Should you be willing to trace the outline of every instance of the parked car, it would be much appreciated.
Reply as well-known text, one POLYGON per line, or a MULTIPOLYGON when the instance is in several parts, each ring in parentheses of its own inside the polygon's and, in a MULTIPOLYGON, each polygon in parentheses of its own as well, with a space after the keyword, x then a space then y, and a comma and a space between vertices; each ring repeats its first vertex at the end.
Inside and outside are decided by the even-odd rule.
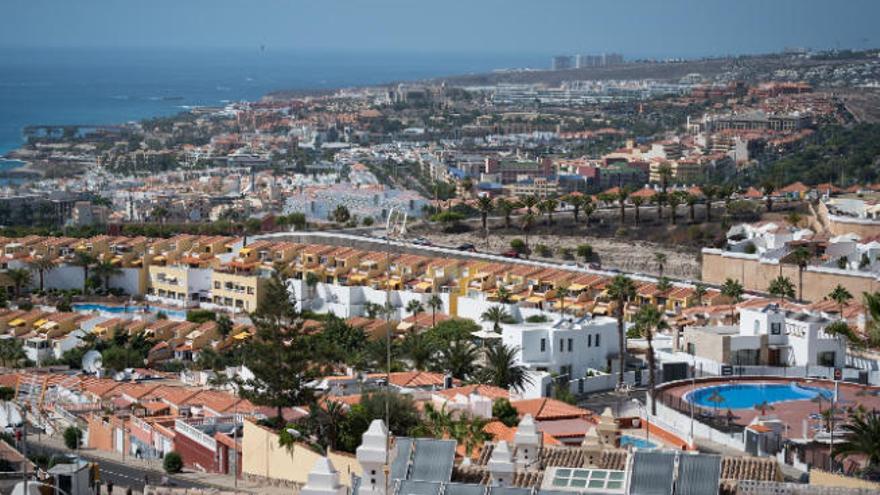
POLYGON ((465 251, 476 252, 476 248, 474 244, 468 243, 464 243, 460 245, 456 248, 456 249, 460 251, 465 251))
POLYGON ((501 254, 502 256, 510 258, 520 258, 520 254, 516 251, 512 250, 509 250, 502 253, 501 254))

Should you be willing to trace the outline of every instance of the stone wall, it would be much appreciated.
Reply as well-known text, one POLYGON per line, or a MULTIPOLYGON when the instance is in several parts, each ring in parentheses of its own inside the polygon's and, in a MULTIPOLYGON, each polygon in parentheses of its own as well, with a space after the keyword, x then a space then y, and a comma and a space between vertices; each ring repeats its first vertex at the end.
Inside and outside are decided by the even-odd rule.
MULTIPOLYGON (((719 250, 704 250, 702 254, 703 258, 702 271, 702 280, 707 283, 721 285, 728 278, 739 280, 747 291, 766 292, 771 280, 781 275, 789 278, 798 291, 798 269, 797 265, 773 263, 760 260, 754 256, 723 252, 719 250)), ((803 297, 808 301, 822 300, 839 284, 848 289, 859 300, 863 292, 880 292, 880 283, 875 276, 867 275, 846 274, 839 270, 829 269, 816 269, 811 267, 803 272, 803 297)))

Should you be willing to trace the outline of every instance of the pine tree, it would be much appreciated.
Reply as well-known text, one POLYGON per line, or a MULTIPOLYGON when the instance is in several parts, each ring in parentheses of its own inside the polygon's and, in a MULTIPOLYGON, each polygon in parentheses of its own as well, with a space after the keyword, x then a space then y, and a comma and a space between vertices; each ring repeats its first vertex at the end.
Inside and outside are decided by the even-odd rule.
POLYGON ((253 378, 242 381, 241 396, 257 404, 275 408, 280 419, 284 407, 308 404, 313 401, 313 391, 305 385, 318 376, 318 370, 310 362, 309 347, 305 341, 306 337, 303 330, 303 321, 290 297, 284 280, 277 273, 266 285, 266 297, 251 318, 256 328, 256 335, 244 348, 245 364, 253 374, 253 378))

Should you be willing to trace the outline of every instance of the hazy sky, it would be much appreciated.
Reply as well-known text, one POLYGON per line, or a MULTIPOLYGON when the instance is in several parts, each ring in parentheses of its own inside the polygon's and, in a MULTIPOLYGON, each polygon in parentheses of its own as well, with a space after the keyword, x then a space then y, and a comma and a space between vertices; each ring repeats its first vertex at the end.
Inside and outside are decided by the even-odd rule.
POLYGON ((880 46, 880 0, 351 0, 1 0, 0 5, 0 47, 31 46, 252 47, 264 44, 268 49, 297 48, 305 50, 470 52, 481 53, 559 53, 619 51, 629 56, 684 56, 777 51, 786 46, 822 48, 880 46))

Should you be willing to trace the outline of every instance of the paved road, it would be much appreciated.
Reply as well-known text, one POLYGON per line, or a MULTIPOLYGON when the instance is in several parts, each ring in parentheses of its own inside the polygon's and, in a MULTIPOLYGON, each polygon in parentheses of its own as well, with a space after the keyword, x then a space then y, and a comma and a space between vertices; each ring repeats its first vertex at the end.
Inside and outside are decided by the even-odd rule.
MULTIPOLYGON (((130 487, 134 490, 143 491, 145 475, 149 476, 149 484, 158 484, 162 477, 163 473, 146 469, 140 466, 108 460, 103 458, 90 455, 87 451, 78 453, 85 460, 99 463, 101 482, 104 486, 108 481, 112 481, 116 487, 130 487)), ((42 452, 48 454, 70 455, 69 451, 42 445, 30 444, 30 452, 42 452)), ((171 476, 170 479, 174 487, 191 488, 213 488, 206 485, 192 482, 171 476)), ((123 493, 123 491, 114 489, 115 492, 123 493)))

